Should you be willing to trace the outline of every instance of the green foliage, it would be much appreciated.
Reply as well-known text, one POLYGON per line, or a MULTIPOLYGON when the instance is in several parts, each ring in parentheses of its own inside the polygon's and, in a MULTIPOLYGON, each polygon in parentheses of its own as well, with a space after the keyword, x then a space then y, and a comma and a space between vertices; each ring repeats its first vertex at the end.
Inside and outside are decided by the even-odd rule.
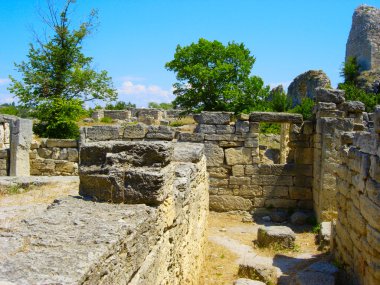
POLYGON ((109 117, 105 117, 101 118, 100 122, 105 123, 112 123, 113 121, 113 119, 109 117))
POLYGON ((17 116, 19 117, 26 118, 30 116, 31 109, 20 106, 16 106, 15 103, 9 104, 5 103, 5 104, 0 105, 0 114, 4 114, 17 116))
POLYGON ((172 103, 163 103, 149 102, 148 105, 149 108, 159 109, 168 110, 175 108, 174 107, 172 103))
POLYGON ((78 132, 75 122, 82 110, 82 102, 96 99, 105 100, 115 100, 117 96, 116 91, 112 86, 112 82, 106 71, 96 72, 92 67, 92 58, 85 56, 82 52, 82 42, 92 31, 97 15, 96 11, 92 11, 88 21, 83 23, 77 29, 71 29, 69 25, 70 6, 76 0, 67 0, 66 5, 60 13, 48 1, 50 14, 46 24, 54 30, 52 36, 48 36, 46 44, 37 38, 38 46, 31 44, 28 55, 28 61, 14 64, 22 76, 21 82, 11 77, 12 82, 8 90, 17 96, 22 106, 33 108, 35 116, 41 121, 35 128, 41 135, 59 138, 76 137, 78 132))
POLYGON ((309 98, 305 97, 307 98, 303 98, 300 105, 295 106, 293 109, 289 110, 292 113, 297 113, 302 115, 304 120, 308 120, 312 119, 313 113, 312 115, 313 108, 315 104, 313 100, 309 98))
POLYGON ((220 41, 209 41, 205 39, 199 39, 198 43, 192 43, 191 45, 182 47, 178 45, 172 61, 166 63, 165 67, 169 70, 175 72, 178 82, 173 85, 174 89, 174 94, 177 96, 173 102, 174 106, 183 109, 187 112, 214 111, 232 111, 236 113, 247 112, 257 109, 261 109, 265 107, 263 103, 268 96, 269 92, 269 87, 265 87, 262 79, 256 76, 250 76, 251 69, 255 61, 254 57, 250 55, 250 51, 243 44, 229 43, 225 47, 220 41))
POLYGON ((284 112, 288 111, 291 107, 292 103, 291 101, 284 92, 276 91, 277 92, 273 92, 273 93, 270 103, 271 110, 275 112, 284 112))
POLYGON ((355 101, 361 101, 365 105, 367 113, 368 112, 373 112, 375 106, 380 104, 380 94, 371 93, 367 93, 363 90, 357 87, 352 83, 343 83, 339 84, 338 88, 345 91, 345 96, 346 100, 355 101))
POLYGON ((355 57, 349 57, 346 62, 343 63, 343 66, 341 70, 340 75, 345 79, 345 83, 348 83, 355 84, 359 75, 360 75, 360 67, 357 61, 357 58, 355 57))
POLYGON ((277 123, 273 123, 261 122, 259 126, 259 132, 263 134, 280 134, 281 130, 281 125, 277 123))
POLYGON ((318 234, 321 228, 321 225, 319 224, 317 224, 313 226, 312 231, 314 234, 318 234))
POLYGON ((136 108, 136 105, 131 103, 132 102, 125 103, 127 102, 122 101, 118 101, 113 105, 112 103, 106 104, 105 109, 108 110, 124 110, 130 108, 136 108))
POLYGON ((34 132, 41 137, 62 138, 70 138, 74 139, 79 137, 79 129, 76 122, 84 113, 85 111, 82 107, 82 101, 78 99, 71 99, 69 100, 61 98, 54 98, 56 99, 47 101, 38 105, 34 113, 34 115, 40 122, 34 125, 34 132))

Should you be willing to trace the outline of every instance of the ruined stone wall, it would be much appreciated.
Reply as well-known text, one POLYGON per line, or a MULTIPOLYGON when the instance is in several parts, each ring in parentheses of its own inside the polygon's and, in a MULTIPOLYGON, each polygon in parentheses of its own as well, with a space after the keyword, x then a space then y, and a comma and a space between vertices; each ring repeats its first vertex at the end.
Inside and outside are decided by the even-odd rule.
POLYGON ((9 163, 10 155, 9 157, 10 141, 10 128, 9 124, 4 118, 0 118, 0 176, 5 176, 9 175, 9 163))
POLYGON ((30 174, 36 176, 61 176, 78 175, 78 163, 79 159, 78 144, 77 140, 63 139, 40 139, 34 141, 31 145, 29 154, 30 162, 30 174))
POLYGON ((259 211, 268 208, 291 208, 312 209, 313 147, 313 125, 309 122, 303 123, 301 115, 281 113, 254 113, 250 115, 242 115, 234 122, 231 113, 215 112, 204 112, 194 117, 198 124, 194 133, 177 132, 175 128, 164 126, 147 126, 143 124, 133 124, 121 126, 106 126, 86 127, 81 130, 82 135, 81 141, 85 143, 100 141, 110 141, 117 140, 121 141, 158 140, 200 143, 204 144, 207 161, 207 170, 209 174, 210 194, 210 209, 216 211, 249 210, 259 211), (275 122, 285 124, 290 132, 284 139, 283 145, 286 145, 287 161, 283 160, 282 164, 269 165, 261 163, 259 155, 259 122, 275 122))
POLYGON ((346 47, 346 62, 349 57, 356 57, 360 66, 362 71, 380 68, 380 9, 365 5, 360 5, 355 11, 352 18, 352 25, 346 47))
POLYGON ((357 131, 364 130, 363 119, 364 103, 351 101, 345 102, 344 92, 340 90, 317 88, 316 93, 316 105, 314 110, 316 118, 316 132, 314 138, 314 175, 313 187, 314 209, 317 215, 318 221, 330 221, 336 218, 337 213, 336 186, 337 169, 341 163, 339 152, 341 145, 341 137, 346 132, 357 131))
POLYGON ((352 280, 351 284, 380 284, 380 278, 380 181, 380 108, 378 107, 375 117, 375 132, 355 132, 346 134, 342 139, 343 145, 340 151, 341 164, 337 166, 337 194, 336 196, 338 215, 334 229, 333 251, 335 255, 335 259, 342 264, 350 276, 349 280, 352 280), (347 141, 347 137, 352 138, 347 141))

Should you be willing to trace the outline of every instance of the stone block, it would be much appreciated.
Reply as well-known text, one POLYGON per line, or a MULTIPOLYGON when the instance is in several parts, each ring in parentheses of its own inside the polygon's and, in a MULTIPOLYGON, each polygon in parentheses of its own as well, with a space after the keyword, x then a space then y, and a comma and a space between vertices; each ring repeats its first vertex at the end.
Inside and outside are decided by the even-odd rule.
POLYGON ((312 188, 301 187, 290 187, 289 190, 290 197, 291 199, 302 200, 312 200, 313 198, 312 188))
POLYGON ((280 186, 292 186, 293 184, 293 177, 291 176, 285 176, 267 175, 256 175, 252 176, 252 184, 257 185, 262 185, 267 186, 265 185, 280 186))
POLYGON ((243 142, 245 139, 238 135, 232 134, 206 134, 205 136, 205 140, 208 141, 226 141, 239 142, 243 142))
POLYGON ((216 196, 212 195, 209 197, 210 205, 210 210, 219 212, 223 212, 239 210, 248 211, 252 208, 252 202, 248 199, 243 198, 238 196, 226 195, 220 195, 216 196))
POLYGON ((378 134, 380 134, 380 107, 379 105, 375 107, 373 115, 374 129, 374 131, 378 134))
POLYGON ((283 226, 271 226, 267 227, 259 227, 257 234, 257 242, 260 247, 279 246, 285 248, 293 248, 295 243, 295 234, 289 227, 283 226))
POLYGON ((327 110, 333 110, 337 109, 337 107, 335 103, 327 102, 317 102, 315 105, 315 109, 316 111, 327 110))
POLYGON ((250 185, 251 178, 249 177, 240 177, 230 176, 230 185, 250 185))
MULTIPOLYGON (((277 284, 277 275, 276 268, 270 265, 260 263, 250 260, 244 260, 244 262, 240 263, 239 266, 238 276, 258 280, 260 281, 253 281, 256 282, 260 282, 258 283, 254 283, 251 285, 255 284, 259 285, 260 284, 277 284)), ((250 282, 246 285, 251 284, 250 282)))
POLYGON ((252 162, 252 153, 250 149, 248 148, 226 148, 225 151, 226 161, 228 165, 242 165, 251 164, 252 162))
POLYGON ((73 148, 70 148, 67 150, 68 154, 68 160, 72 162, 78 162, 79 160, 79 153, 77 149, 73 148))
POLYGON ((328 285, 335 285, 338 279, 338 275, 339 269, 333 265, 327 262, 323 261, 319 261, 314 263, 301 271, 297 272, 295 280, 295 284, 300 285, 317 285, 321 284, 328 285))
POLYGON ((203 158, 204 154, 204 147, 202 144, 188 143, 184 142, 180 143, 181 142, 174 144, 173 161, 187 162, 191 162, 195 163, 200 161, 203 158))
POLYGON ((91 127, 87 127, 85 131, 86 133, 86 137, 88 140, 95 141, 99 141, 116 140, 120 138, 119 131, 120 126, 95 126, 91 127))
POLYGON ((356 132, 354 135, 353 143, 361 152, 369 154, 376 155, 377 153, 378 140, 378 136, 377 134, 373 134, 369 132, 356 132))
POLYGON ((334 89, 330 89, 319 87, 315 89, 316 95, 315 101, 318 102, 323 102, 339 104, 343 103, 345 100, 345 92, 342 90, 334 89))
POLYGON ((203 142, 204 140, 204 134, 198 133, 180 133, 178 139, 178 141, 196 142, 203 142))
POLYGON ((312 187, 313 183, 313 179, 312 177, 302 176, 296 176, 294 179, 294 186, 301 187, 312 187))
POLYGON ((229 180, 227 179, 223 179, 210 177, 209 179, 209 183, 211 187, 217 187, 217 188, 221 187, 225 188, 223 187, 228 187, 229 183, 229 180))
POLYGON ((9 157, 9 149, 4 149, 0 150, 0 159, 7 158, 9 157))
POLYGON ((127 120, 131 118, 131 111, 127 110, 104 110, 104 117, 108 117, 117 120, 127 120))
POLYGON ((254 148, 258 148, 259 146, 259 142, 258 138, 246 138, 245 142, 244 140, 244 145, 245 147, 254 148))
POLYGON ((199 124, 198 124, 195 129, 195 133, 210 134, 215 134, 216 132, 216 127, 215 125, 199 124))
POLYGON ((194 120, 199 124, 218 125, 227 125, 230 123, 233 113, 231 112, 208 112, 204 111, 199 114, 194 115, 194 120))
POLYGON ((321 118, 317 121, 316 132, 319 134, 324 134, 322 135, 330 134, 334 134, 336 130, 341 131, 352 131, 354 126, 353 119, 333 118, 321 118))
POLYGON ((306 224, 307 220, 309 216, 309 215, 303 212, 299 211, 297 211, 292 214, 290 218, 291 223, 295 225, 302 225, 306 224))
POLYGON ((216 125, 216 133, 219 134, 234 134, 235 132, 235 126, 229 125, 216 125))
POLYGON ((368 224, 377 230, 380 231, 380 222, 379 224, 380 218, 380 206, 378 206, 369 199, 363 195, 361 195, 360 198, 360 211, 365 219, 367 220, 368 224))
POLYGON ((259 133, 260 125, 260 123, 258 122, 250 122, 249 125, 250 126, 249 133, 250 135, 254 135, 259 133))
POLYGON ((215 166, 219 166, 223 165, 224 161, 224 150, 217 145, 212 143, 205 143, 205 147, 204 150, 207 161, 207 165, 208 167, 215 166))
POLYGON ((137 124, 127 124, 126 126, 125 124, 123 137, 129 139, 134 139, 145 138, 145 136, 148 131, 147 125, 140 123, 137 124))
POLYGON ((224 167, 208 167, 207 172, 208 172, 210 177, 217 178, 228 178, 230 176, 229 173, 229 169, 228 169, 224 167))
POLYGON ((376 181, 370 178, 366 180, 366 192, 370 200, 377 205, 380 206, 380 183, 378 182, 379 180, 376 181))
POLYGON ((151 139, 159 140, 163 140, 170 141, 174 139, 175 133, 170 126, 149 126, 148 129, 148 133, 146 134, 146 138, 151 139))
POLYGON ((51 158, 52 152, 52 150, 47 148, 39 148, 37 151, 39 157, 44 158, 51 158))
POLYGON ((77 164, 73 162, 61 161, 56 161, 55 164, 56 164, 55 169, 57 172, 72 173, 76 172, 78 165, 77 164))
POLYGON ((238 115, 237 114, 237 119, 241 121, 249 121, 249 114, 246 114, 242 113, 238 115))
POLYGON ((234 281, 234 285, 265 285, 265 283, 260 281, 244 278, 240 278, 234 281))
POLYGON ((66 148, 62 148, 61 150, 60 148, 59 158, 57 159, 62 160, 67 160, 68 158, 68 149, 66 148))
MULTIPOLYGON (((236 129, 236 133, 239 134, 244 134, 249 132, 250 130, 250 122, 249 124, 248 120, 237 120, 235 124, 236 129)), ((249 117, 247 114, 246 116, 249 118, 249 117)))
POLYGON ((238 176, 238 177, 246 175, 245 174, 245 166, 243 165, 236 165, 232 166, 232 175, 234 176, 238 176))
POLYGON ((78 142, 77 140, 69 139, 47 139, 46 144, 47 147, 50 148, 56 147, 61 148, 77 148, 78 146, 78 142))
POLYGON ((289 196, 289 187, 287 186, 263 186, 263 196, 269 198, 279 197, 282 198, 288 198, 289 196))
POLYGON ((235 188, 233 191, 234 195, 245 197, 251 197, 249 198, 259 197, 263 195, 263 191, 261 186, 255 185, 242 185, 238 188, 235 188))
POLYGON ((249 175, 250 176, 259 174, 259 166, 254 164, 250 164, 252 165, 246 165, 245 168, 245 175, 249 175))
POLYGON ((339 109, 345 112, 350 113, 361 113, 365 111, 365 104, 359 101, 346 101, 339 105, 339 109))
POLYGON ((266 112, 254 112, 250 114, 250 121, 253 122, 261 122, 282 123, 287 123, 302 124, 303 120, 302 115, 298 114, 290 113, 267 112, 266 112))

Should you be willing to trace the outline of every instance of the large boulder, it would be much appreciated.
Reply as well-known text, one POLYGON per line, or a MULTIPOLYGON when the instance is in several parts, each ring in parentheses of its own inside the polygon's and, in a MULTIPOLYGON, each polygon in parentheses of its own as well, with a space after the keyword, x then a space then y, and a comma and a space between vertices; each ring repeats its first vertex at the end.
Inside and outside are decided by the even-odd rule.
POLYGON ((310 70, 296 77, 288 87, 288 96, 291 100, 293 106, 299 105, 303 98, 307 98, 314 99, 315 97, 315 89, 318 87, 328 88, 331 87, 331 82, 325 73, 321 70, 310 70))
POLYGON ((355 11, 352 18, 352 26, 346 46, 346 62, 349 57, 356 57, 360 66, 362 71, 380 68, 380 36, 379 38, 380 30, 380 9, 365 5, 360 5, 355 11))
MULTIPOLYGON (((361 73, 357 79, 357 86, 361 89, 368 93, 372 93, 379 94, 380 92, 380 67, 377 68, 379 69, 366 71, 361 72, 361 73)), ((380 37, 379 40, 380 42, 380 37)))

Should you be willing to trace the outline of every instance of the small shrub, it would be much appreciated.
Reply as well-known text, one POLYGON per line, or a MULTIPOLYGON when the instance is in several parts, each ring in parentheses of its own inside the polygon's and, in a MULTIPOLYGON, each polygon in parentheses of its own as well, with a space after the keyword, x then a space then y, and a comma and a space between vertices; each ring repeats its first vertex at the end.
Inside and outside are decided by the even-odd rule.
POLYGON ((312 231, 314 234, 318 234, 321 228, 321 225, 319 224, 317 224, 313 226, 312 231))
POLYGON ((109 117, 103 117, 100 121, 100 122, 105 123, 112 123, 113 121, 113 119, 109 117))
POLYGON ((169 126, 174 127, 179 127, 181 126, 195 124, 195 122, 193 118, 191 117, 183 117, 185 118, 181 118, 177 120, 170 122, 169 126))
POLYGON ((302 115, 304 120, 308 120, 312 119, 313 113, 312 113, 314 105, 315 104, 313 100, 309 98, 303 98, 300 105, 298 105, 289 111, 292 113, 297 113, 302 115))
POLYGON ((352 83, 352 84, 356 83, 357 79, 360 74, 360 67, 357 61, 357 58, 355 57, 348 57, 347 61, 343 63, 343 66, 341 70, 340 75, 345 79, 345 83, 352 83))
POLYGON ((373 112, 375 106, 379 104, 380 104, 380 94, 368 93, 352 84, 353 83, 342 83, 344 84, 339 84, 338 88, 345 91, 345 96, 346 100, 351 101, 358 101, 362 102, 365 106, 367 112, 373 112))
POLYGON ((281 132, 281 125, 277 123, 273 123, 261 122, 259 126, 259 132, 263 134, 280 134, 281 132))

